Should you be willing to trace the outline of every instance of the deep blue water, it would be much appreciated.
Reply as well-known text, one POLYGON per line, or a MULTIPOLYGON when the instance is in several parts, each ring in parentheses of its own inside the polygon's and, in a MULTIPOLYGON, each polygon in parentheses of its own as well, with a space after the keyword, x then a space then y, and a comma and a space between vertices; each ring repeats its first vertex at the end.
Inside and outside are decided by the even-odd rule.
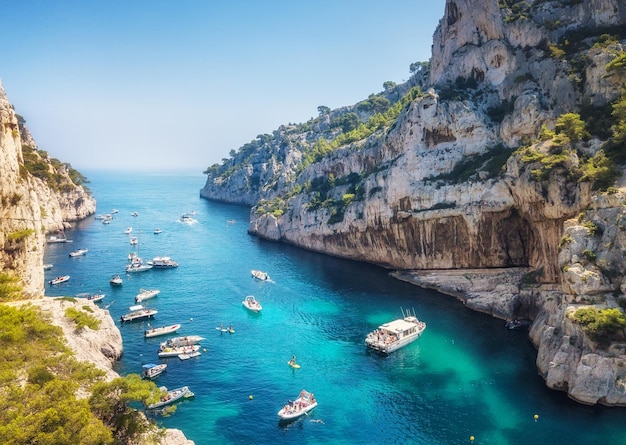
MULTIPOLYGON (((156 418, 162 426, 182 429, 197 444, 241 444, 272 443, 324 444, 466 444, 473 435, 475 444, 566 444, 626 443, 625 410, 583 406, 569 400, 564 394, 548 390, 534 368, 536 353, 525 332, 505 330, 501 321, 469 310, 454 298, 394 280, 384 268, 338 259, 259 239, 247 234, 248 208, 200 200, 199 191, 206 178, 201 174, 167 174, 86 172, 100 214, 120 209, 111 224, 105 225, 91 216, 66 234, 74 243, 47 245, 45 262, 55 264, 46 274, 46 280, 65 273, 71 275, 70 282, 46 289, 49 296, 104 291, 108 296, 99 304, 107 306, 116 321, 132 304, 140 288, 159 288, 160 295, 143 303, 160 311, 150 325, 184 324, 178 334, 197 334, 205 337, 201 356, 191 360, 167 359, 168 369, 155 383, 172 388, 188 384, 196 398, 179 403, 173 416, 156 418), (364 346, 364 336, 378 325, 399 317, 401 308, 412 308, 428 325, 420 340, 387 357, 371 353, 364 346), (144 258, 167 255, 179 262, 180 268, 125 275, 128 252, 134 251, 124 231, 128 226, 139 239, 139 255, 144 258), (276 412, 290 399, 294 399, 302 388, 315 393, 319 405, 310 415, 287 425, 279 424, 276 412), (245 295, 254 294, 264 307, 261 314, 251 314, 240 305, 245 295), (269 272, 273 282, 259 282, 250 277, 251 268, 269 272), (125 278, 122 288, 111 288, 108 280, 116 272, 125 278), (178 222, 181 213, 196 211, 194 225, 178 222), (223 334, 214 329, 221 323, 234 326, 235 334, 223 334), (68 252, 82 247, 90 250, 84 257, 70 258, 68 252), (302 367, 296 371, 286 364, 293 353, 302 367), (152 234, 157 227, 164 233, 152 234)), ((149 322, 118 323, 124 339, 124 354, 116 370, 122 375, 140 372, 142 363, 158 362, 157 349, 162 337, 145 340, 142 335, 149 322)))

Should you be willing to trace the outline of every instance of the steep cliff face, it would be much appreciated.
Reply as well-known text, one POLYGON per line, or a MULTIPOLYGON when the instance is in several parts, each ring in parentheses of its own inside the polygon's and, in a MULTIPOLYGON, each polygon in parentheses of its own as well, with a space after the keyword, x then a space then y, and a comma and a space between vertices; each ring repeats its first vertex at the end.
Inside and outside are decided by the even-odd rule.
POLYGON ((1 197, 0 218, 0 256, 1 272, 9 273, 20 277, 26 294, 32 296, 42 295, 44 290, 43 259, 46 234, 62 228, 69 222, 81 219, 95 212, 95 200, 83 187, 74 183, 70 174, 71 169, 67 164, 53 163, 45 154, 38 151, 31 136, 20 123, 0 83, 0 189, 1 197), (43 177, 53 177, 56 188, 51 187, 50 182, 33 175, 27 167, 32 160, 38 168, 37 172, 43 177), (23 143, 23 137, 30 145, 23 143))
POLYGON ((207 169, 207 182, 200 194, 206 198, 252 205, 249 233, 273 240, 282 241, 313 250, 402 270, 439 270, 439 276, 412 278, 412 282, 440 289, 467 301, 469 306, 502 317, 537 318, 531 334, 539 350, 538 366, 549 385, 584 403, 625 404, 621 353, 603 351, 566 315, 573 305, 588 303, 595 294, 595 303, 616 307, 616 300, 604 295, 626 291, 620 233, 623 200, 598 192, 598 170, 622 169, 614 164, 607 168, 605 150, 623 150, 608 127, 617 123, 611 109, 621 98, 621 87, 626 80, 624 69, 608 69, 609 64, 625 54, 626 5, 619 0, 526 2, 505 1, 447 0, 445 14, 434 34, 432 60, 413 78, 400 94, 383 93, 375 97, 391 101, 388 111, 370 112, 373 99, 339 110, 321 112, 319 117, 299 126, 284 127, 245 146, 226 163, 207 169), (583 239, 584 229, 572 219, 594 207, 602 207, 590 217, 604 227, 603 238, 583 239), (567 364, 557 376, 550 369, 569 341, 581 346, 579 355, 567 352, 567 364), (458 277, 502 268, 511 271, 493 279, 467 279, 458 277), (351 113, 359 116, 360 126, 340 127, 351 113), (593 251, 599 262, 580 261, 584 250, 593 251), (603 386, 597 383, 610 375, 617 378, 603 386), (454 287, 447 283, 458 270, 454 287), (576 129, 581 121, 586 130, 576 129))

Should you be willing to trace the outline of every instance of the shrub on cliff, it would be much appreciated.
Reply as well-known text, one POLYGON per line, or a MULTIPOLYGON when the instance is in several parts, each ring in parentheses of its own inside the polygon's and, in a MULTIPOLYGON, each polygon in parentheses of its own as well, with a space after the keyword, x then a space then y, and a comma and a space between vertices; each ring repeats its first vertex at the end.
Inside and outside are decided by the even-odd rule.
POLYGON ((100 382, 93 387, 92 394, 89 400, 89 406, 98 418, 113 430, 117 443, 138 443, 141 438, 145 444, 146 435, 150 435, 154 443, 161 433, 153 429, 153 424, 137 411, 128 406, 133 402, 154 402, 158 400, 160 393, 154 382, 143 380, 136 374, 131 374, 124 377, 117 378, 110 382, 100 382))
POLYGON ((6 273, 0 273, 0 303, 11 301, 15 301, 22 298, 22 293, 21 295, 22 288, 17 277, 10 275, 6 273))
POLYGON ((626 326, 626 318, 621 310, 616 308, 598 309, 594 307, 587 307, 576 310, 570 317, 580 325, 585 333, 593 340, 600 343, 605 343, 618 336, 623 337, 626 326))
POLYGON ((110 444, 114 442, 112 432, 91 411, 87 402, 76 398, 75 394, 79 388, 87 388, 103 374, 92 365, 75 360, 65 345, 61 329, 50 324, 42 317, 40 312, 31 306, 19 308, 0 305, 0 318, 2 347, 0 351, 0 386, 2 393, 0 400, 0 435, 3 445, 34 444, 110 444))

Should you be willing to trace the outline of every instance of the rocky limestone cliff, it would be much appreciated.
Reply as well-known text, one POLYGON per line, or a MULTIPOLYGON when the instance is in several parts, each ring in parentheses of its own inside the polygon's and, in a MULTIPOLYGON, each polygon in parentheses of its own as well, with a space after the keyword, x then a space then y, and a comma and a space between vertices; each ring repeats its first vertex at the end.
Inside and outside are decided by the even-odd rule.
POLYGON ((38 151, 32 137, 20 122, 0 83, 0 191, 1 197, 0 218, 0 272, 9 273, 20 277, 25 293, 30 296, 38 296, 44 292, 43 257, 47 233, 69 227, 69 222, 80 220, 95 212, 95 200, 83 186, 74 184, 70 176, 71 167, 67 164, 55 163, 43 152, 38 151), (28 165, 36 165, 39 177, 35 176, 28 169, 28 165), (46 176, 55 178, 53 183, 59 187, 52 188, 49 181, 43 180, 46 176))
POLYGON ((626 71, 608 65, 624 55, 626 44, 626 5, 619 0, 575 1, 449 0, 434 36, 431 63, 422 65, 409 84, 373 96, 353 106, 335 110, 320 110, 320 116, 304 124, 284 126, 245 145, 222 165, 209 167, 202 197, 252 206, 249 233, 321 252, 398 269, 396 277, 453 295, 471 307, 498 317, 534 319, 530 335, 538 350, 537 367, 549 387, 561 390, 580 403, 625 405, 624 339, 617 334, 610 345, 594 342, 571 316, 580 307, 616 308, 626 292, 626 270, 623 259, 624 195, 616 189, 600 194, 600 171, 624 174, 615 162, 624 147, 609 127, 618 124, 613 107, 621 100, 626 71), (577 122, 583 122, 586 132, 573 130, 577 122), (345 125, 357 115, 361 125, 345 125), (613 151, 612 166, 605 155, 613 151), (375 108, 389 100, 389 108, 375 108))

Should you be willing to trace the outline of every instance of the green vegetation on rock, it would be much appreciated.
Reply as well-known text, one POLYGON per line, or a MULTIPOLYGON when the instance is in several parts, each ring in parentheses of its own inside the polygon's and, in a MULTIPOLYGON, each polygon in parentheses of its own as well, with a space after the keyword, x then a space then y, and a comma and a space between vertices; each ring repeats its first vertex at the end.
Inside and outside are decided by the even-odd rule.
POLYGON ((623 338, 626 325, 626 318, 621 310, 616 308, 599 309, 594 307, 578 308, 570 317, 581 326, 584 332, 593 340, 602 343, 607 342, 616 338, 623 338))

